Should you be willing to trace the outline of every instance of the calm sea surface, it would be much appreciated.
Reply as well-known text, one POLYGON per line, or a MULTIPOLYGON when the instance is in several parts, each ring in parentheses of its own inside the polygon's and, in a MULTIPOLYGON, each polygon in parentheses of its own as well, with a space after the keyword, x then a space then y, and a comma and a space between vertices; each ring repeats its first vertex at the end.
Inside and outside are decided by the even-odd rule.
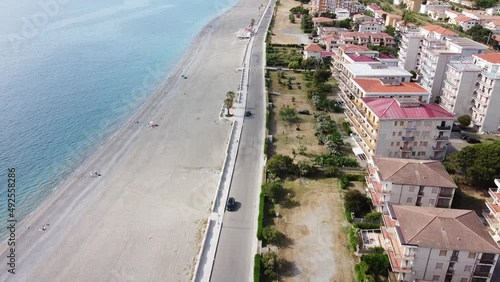
POLYGON ((71 172, 127 119, 161 82, 153 74, 159 72, 165 74, 172 70, 198 32, 212 19, 234 4, 237 0, 89 0, 85 1, 69 0, 0 0, 0 234, 4 233, 7 217, 7 169, 13 166, 16 170, 16 217, 21 218, 30 212, 71 172))

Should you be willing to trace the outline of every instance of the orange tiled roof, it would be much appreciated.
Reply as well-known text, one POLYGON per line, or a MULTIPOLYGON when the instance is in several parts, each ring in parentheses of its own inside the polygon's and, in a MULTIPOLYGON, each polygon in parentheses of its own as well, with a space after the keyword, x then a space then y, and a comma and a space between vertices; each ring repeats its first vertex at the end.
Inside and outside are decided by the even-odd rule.
POLYGON ((491 63, 496 64, 500 64, 500 53, 486 53, 488 54, 473 55, 484 60, 491 63))
POLYGON ((417 83, 413 82, 403 82, 399 85, 383 85, 378 78, 355 78, 354 81, 361 88, 366 92, 369 93, 415 93, 415 92, 424 94, 429 92, 417 83))
POLYGON ((436 25, 429 25, 425 26, 420 27, 425 30, 435 32, 444 35, 457 35, 456 33, 450 30, 440 26, 436 25))
POLYGON ((305 47, 304 48, 305 51, 318 52, 320 52, 324 50, 317 44, 311 44, 305 47))
POLYGON ((456 22, 465 22, 473 20, 475 20, 475 19, 465 16, 458 16, 453 20, 456 22))

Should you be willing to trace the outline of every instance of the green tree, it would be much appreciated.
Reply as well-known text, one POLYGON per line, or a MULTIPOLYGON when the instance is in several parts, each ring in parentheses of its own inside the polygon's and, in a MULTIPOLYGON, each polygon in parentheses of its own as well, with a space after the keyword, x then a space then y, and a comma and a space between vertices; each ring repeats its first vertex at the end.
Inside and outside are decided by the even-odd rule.
POLYGON ((373 211, 366 214, 363 218, 366 220, 376 222, 376 221, 380 221, 382 217, 382 213, 373 211))
POLYGON ((370 212, 371 208, 371 202, 369 198, 364 195, 358 190, 348 190, 344 195, 344 202, 346 209, 350 212, 354 213, 356 217, 361 217, 370 212))
POLYGON ((297 170, 297 167, 293 160, 290 156, 278 154, 270 158, 267 163, 267 170, 278 177, 283 178, 287 176, 296 174, 297 170))
POLYGON ((277 254, 271 251, 266 253, 265 253, 262 258, 262 265, 264 268, 264 275, 270 279, 272 280, 276 279, 278 271, 282 271, 282 264, 277 254))
POLYGON ((395 36, 397 31, 395 27, 391 26, 388 26, 386 27, 384 32, 394 37, 395 36))
POLYGON ((466 114, 467 115, 463 115, 458 118, 458 121, 462 127, 467 127, 471 124, 472 120, 471 116, 466 114))
POLYGON ((226 95, 226 97, 224 101, 224 104, 227 109, 227 113, 226 116, 232 116, 230 112, 230 110, 233 106, 234 104, 235 92, 231 91, 228 91, 226 95))
POLYGON ((314 23, 313 23, 311 15, 307 14, 303 14, 301 21, 301 28, 304 33, 311 33, 314 27, 314 23))
POLYGON ((482 188, 488 188, 494 184, 494 179, 500 178, 500 141, 478 144, 471 146, 466 146, 461 150, 452 154, 447 158, 446 165, 457 172, 459 175, 463 175, 465 177, 465 181, 474 186, 482 188))
POLYGON ((315 82, 317 84, 326 82, 330 78, 332 74, 331 71, 324 69, 317 69, 314 71, 313 78, 313 82, 315 82))
POLYGON ((295 23, 295 14, 291 13, 289 15, 289 19, 291 23, 295 23))
POLYGON ((279 112, 279 116, 284 120, 289 122, 293 122, 297 120, 298 118, 297 112, 292 108, 287 105, 283 107, 282 107, 279 112))
POLYGON ((366 254, 361 257, 361 261, 366 263, 368 267, 367 271, 366 269, 366 273, 367 273, 374 277, 378 277, 380 276, 387 277, 390 266, 389 257, 385 254, 366 254))
POLYGON ((285 189, 283 187, 283 183, 280 181, 271 181, 273 182, 269 182, 262 185, 262 192, 267 199, 268 199, 274 203, 278 203, 283 198, 285 193, 285 189))
POLYGON ((293 70, 296 70, 300 68, 301 64, 297 61, 290 61, 288 65, 288 69, 289 68, 293 70))
POLYGON ((268 243, 276 245, 278 243, 279 237, 279 231, 273 226, 266 226, 268 227, 264 227, 262 232, 263 236, 263 237, 268 243))

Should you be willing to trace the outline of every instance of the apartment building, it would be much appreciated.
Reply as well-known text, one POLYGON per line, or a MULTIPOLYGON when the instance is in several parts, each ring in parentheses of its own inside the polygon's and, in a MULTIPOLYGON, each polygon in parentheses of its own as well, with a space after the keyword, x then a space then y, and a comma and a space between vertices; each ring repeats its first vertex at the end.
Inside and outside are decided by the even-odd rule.
POLYGON ((417 71, 422 86, 431 91, 433 97, 438 97, 441 93, 443 85, 443 80, 445 71, 450 61, 465 57, 469 57, 475 54, 480 54, 487 50, 487 46, 476 42, 467 38, 456 37, 454 38, 448 38, 442 41, 426 38, 424 37, 421 43, 420 54, 417 60, 417 71))
POLYGON ((467 114, 471 114, 471 102, 481 68, 477 65, 474 64, 472 59, 466 59, 468 60, 455 61, 451 61, 448 65, 444 78, 444 82, 440 100, 440 105, 448 111, 458 117, 467 114))
POLYGON ((317 13, 333 12, 335 9, 335 0, 312 0, 311 5, 312 3, 313 11, 317 13))
POLYGON ((474 55, 474 64, 478 65, 481 69, 475 89, 473 93, 472 118, 473 125, 477 128, 479 132, 493 132, 498 133, 500 129, 500 53, 487 53, 489 54, 474 55))
POLYGON ((463 30, 466 31, 475 26, 476 25, 480 24, 479 20, 465 16, 458 16, 453 19, 451 19, 450 18, 449 23, 452 24, 462 27, 463 30))
POLYGON ((490 282, 500 252, 500 248, 490 235, 475 212, 471 210, 448 209, 388 204, 388 215, 383 216, 384 226, 381 231, 385 242, 384 247, 388 254, 391 267, 390 280, 406 282, 421 281, 456 282, 490 282))
POLYGON ((408 32, 406 33, 402 33, 400 41, 398 54, 399 62, 399 66, 407 71, 416 70, 418 55, 420 48, 420 43, 423 36, 420 32, 408 32))
POLYGON ((423 2, 423 0, 403 0, 403 4, 404 2, 407 6, 407 9, 411 11, 419 13, 421 6, 423 2))
POLYGON ((486 201, 487 210, 483 211, 483 215, 488 225, 490 232, 492 235, 494 240, 498 242, 500 241, 500 179, 495 179, 494 183, 498 187, 494 188, 490 188, 489 191, 490 199, 489 197, 486 201))
MULTIPOLYGON (((386 158, 375 156, 367 163, 369 174, 366 178, 366 182, 370 192, 370 197, 377 211, 387 213, 387 203, 415 206, 450 208, 455 191, 457 187, 441 162, 434 160, 422 160, 404 159, 386 158)), ((413 138, 401 137, 401 145, 405 142, 412 142, 413 138)))
POLYGON ((377 33, 382 32, 383 28, 384 30, 384 25, 375 21, 365 21, 361 23, 360 22, 358 29, 359 32, 368 32, 377 33))
POLYGON ((447 3, 444 3, 440 1, 433 1, 435 2, 428 1, 427 4, 421 5, 420 10, 419 12, 422 14, 426 14, 430 11, 434 11, 443 13, 448 10, 451 10, 453 6, 447 3))
MULTIPOLYGON (((438 105, 422 103, 414 98, 358 98, 354 92, 341 86, 342 93, 341 98, 345 103, 345 114, 357 135, 355 140, 368 158, 375 156, 411 159, 427 159, 440 160, 444 159, 453 121, 455 117, 438 105)), ((393 93, 386 96, 392 95, 400 97, 405 95, 393 93)))

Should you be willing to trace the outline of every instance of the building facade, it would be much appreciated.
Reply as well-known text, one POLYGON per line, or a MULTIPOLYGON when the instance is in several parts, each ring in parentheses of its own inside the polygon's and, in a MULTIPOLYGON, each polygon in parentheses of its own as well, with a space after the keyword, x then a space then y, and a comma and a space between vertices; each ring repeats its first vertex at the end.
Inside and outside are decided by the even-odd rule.
POLYGON ((368 158, 375 156, 394 158, 417 159, 426 159, 441 160, 445 157, 449 138, 451 134, 451 128, 455 117, 438 105, 422 103, 413 98, 358 98, 353 92, 341 87, 342 92, 341 96, 346 106, 345 114, 356 134, 355 140, 368 158))
POLYGON ((500 242, 500 179, 495 179, 496 188, 490 188, 489 191, 490 198, 486 199, 486 205, 487 209, 483 212, 483 216, 488 224, 491 233, 495 241, 500 242))
POLYGON ((391 281, 411 282, 416 281, 461 282, 490 282, 500 252, 500 248, 490 235, 474 211, 468 210, 449 209, 396 205, 388 204, 388 215, 383 216, 384 224, 382 231, 385 242, 384 247, 388 254, 391 267, 391 281))
POLYGON ((479 132, 500 132, 500 53, 489 53, 487 54, 477 55, 473 56, 475 64, 479 66, 481 69, 475 89, 473 93, 472 118, 472 122, 479 132))
POLYGON ((368 168, 369 174, 366 178, 367 185, 370 191, 370 197, 377 211, 387 213, 387 203, 415 206, 433 207, 450 208, 455 193, 456 185, 440 161, 386 158, 375 156, 368 162, 368 168))

